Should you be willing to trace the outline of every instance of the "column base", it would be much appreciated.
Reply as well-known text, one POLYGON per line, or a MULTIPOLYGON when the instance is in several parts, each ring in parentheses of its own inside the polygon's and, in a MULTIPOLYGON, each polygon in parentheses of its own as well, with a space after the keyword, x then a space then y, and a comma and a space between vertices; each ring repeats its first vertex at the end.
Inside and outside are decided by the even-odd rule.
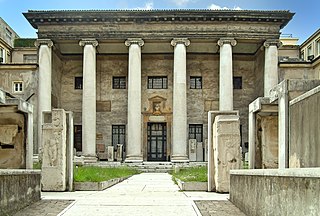
POLYGON ((143 157, 140 155, 128 155, 125 160, 124 162, 127 163, 142 163, 143 161, 143 157))
POLYGON ((189 161, 189 159, 187 155, 172 155, 171 162, 176 163, 188 163, 189 161))

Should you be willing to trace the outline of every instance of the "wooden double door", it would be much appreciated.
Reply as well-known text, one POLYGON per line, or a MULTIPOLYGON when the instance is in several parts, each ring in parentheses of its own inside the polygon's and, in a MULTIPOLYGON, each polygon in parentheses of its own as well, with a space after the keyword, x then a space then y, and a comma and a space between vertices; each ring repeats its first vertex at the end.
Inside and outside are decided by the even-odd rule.
POLYGON ((147 134, 148 134, 147 139, 147 160, 150 161, 166 161, 167 159, 167 127, 166 123, 148 123, 147 134))

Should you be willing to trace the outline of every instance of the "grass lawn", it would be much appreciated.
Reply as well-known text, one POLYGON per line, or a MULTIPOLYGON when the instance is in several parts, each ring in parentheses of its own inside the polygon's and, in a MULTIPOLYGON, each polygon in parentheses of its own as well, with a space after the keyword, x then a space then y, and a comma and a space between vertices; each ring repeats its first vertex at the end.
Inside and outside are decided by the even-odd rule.
POLYGON ((173 177, 180 179, 181 181, 188 182, 207 182, 207 166, 200 166, 202 167, 197 167, 181 168, 178 172, 174 173, 174 172, 171 173, 173 177))
POLYGON ((127 167, 106 168, 90 166, 80 166, 74 168, 74 181, 77 182, 95 182, 106 181, 112 179, 123 177, 127 177, 140 173, 139 171, 133 168, 127 167))

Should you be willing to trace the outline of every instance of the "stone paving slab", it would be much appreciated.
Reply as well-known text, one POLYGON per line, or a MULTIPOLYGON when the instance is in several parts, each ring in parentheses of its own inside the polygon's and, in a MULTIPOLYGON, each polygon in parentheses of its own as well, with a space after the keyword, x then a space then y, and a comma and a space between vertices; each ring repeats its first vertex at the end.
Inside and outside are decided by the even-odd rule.
POLYGON ((21 210, 14 215, 15 216, 56 216, 62 211, 70 205, 72 204, 73 200, 41 200, 21 210))
POLYGON ((221 200, 201 200, 199 201, 194 201, 195 203, 199 209, 202 215, 203 216, 247 216, 242 212, 235 206, 229 201, 221 200))

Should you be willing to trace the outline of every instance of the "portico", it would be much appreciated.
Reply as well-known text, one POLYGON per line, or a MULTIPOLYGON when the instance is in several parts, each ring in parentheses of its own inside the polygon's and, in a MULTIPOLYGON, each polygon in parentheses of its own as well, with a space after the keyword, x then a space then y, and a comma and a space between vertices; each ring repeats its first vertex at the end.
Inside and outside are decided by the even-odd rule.
POLYGON ((44 14, 37 11, 30 11, 24 15, 34 27, 39 29, 38 35, 41 40, 50 41, 54 46, 53 51, 49 46, 42 43, 39 47, 39 53, 45 51, 49 55, 39 55, 39 68, 45 68, 43 73, 39 72, 39 106, 45 106, 38 113, 54 107, 74 111, 75 123, 80 135, 82 148, 76 151, 89 158, 99 156, 109 145, 116 149, 117 144, 124 144, 125 162, 139 162, 149 160, 153 157, 158 159, 176 162, 185 162, 189 160, 188 149, 188 140, 195 137, 204 143, 207 138, 207 112, 211 110, 231 111, 239 109, 242 128, 242 143, 248 141, 247 111, 250 102, 276 82, 276 68, 272 68, 276 60, 277 46, 275 42, 279 36, 279 28, 285 25, 292 16, 287 12, 258 12, 274 19, 262 19, 252 12, 234 11, 230 12, 216 11, 178 11, 174 17, 168 11, 151 11, 144 15, 137 11, 104 11, 100 13, 65 11, 55 11, 44 14), (226 23, 235 28, 230 32, 226 27, 226 23), (49 108, 41 102, 50 100, 49 108), (236 17, 246 15, 243 21, 236 17), (235 76, 239 86, 235 88, 235 76), (249 29, 247 22, 252 22, 249 29), (82 19, 75 18, 80 14, 82 19), (262 50, 265 43, 266 51, 262 50))

